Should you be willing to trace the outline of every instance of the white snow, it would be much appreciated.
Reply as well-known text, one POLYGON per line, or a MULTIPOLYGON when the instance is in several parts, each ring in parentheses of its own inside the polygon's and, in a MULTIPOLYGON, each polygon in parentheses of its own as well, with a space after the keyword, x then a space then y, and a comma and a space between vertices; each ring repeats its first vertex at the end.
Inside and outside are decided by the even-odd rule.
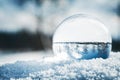
POLYGON ((3 68, 2 70, 4 71, 5 68, 5 70, 9 71, 5 73, 0 72, 1 73, 0 76, 0 80, 5 79, 5 76, 7 79, 10 74, 10 80, 120 80, 120 52, 112 52, 111 51, 110 56, 108 59, 96 58, 98 59, 84 60, 77 61, 73 60, 64 60, 64 58, 61 59, 63 60, 58 59, 58 57, 49 57, 40 59, 40 61, 39 62, 33 61, 25 61, 19 62, 21 61, 16 62, 13 64, 9 64, 1 66, 0 69, 1 72, 1 67, 3 68), (18 72, 18 68, 20 68, 19 70, 18 72), (4 78, 1 77, 3 76, 4 78), (10 67, 11 66, 13 67, 10 67), (24 67, 21 67, 22 66, 24 67), (15 71, 12 71, 13 70, 15 71), (24 72, 21 72, 22 71, 24 72))

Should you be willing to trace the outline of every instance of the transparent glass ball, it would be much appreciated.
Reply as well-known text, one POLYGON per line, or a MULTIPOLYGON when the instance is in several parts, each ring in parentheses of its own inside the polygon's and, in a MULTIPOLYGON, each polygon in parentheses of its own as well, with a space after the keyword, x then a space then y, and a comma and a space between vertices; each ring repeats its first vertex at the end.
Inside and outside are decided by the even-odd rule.
POLYGON ((59 55, 67 58, 78 59, 76 60, 85 59, 100 58, 98 57, 105 59, 109 57, 109 54, 111 50, 111 45, 112 41, 111 40, 111 36, 108 31, 104 24, 102 23, 97 19, 87 15, 81 14, 76 14, 78 15, 74 15, 70 17, 69 17, 62 22, 58 27, 55 32, 53 36, 53 51, 55 55, 59 55))

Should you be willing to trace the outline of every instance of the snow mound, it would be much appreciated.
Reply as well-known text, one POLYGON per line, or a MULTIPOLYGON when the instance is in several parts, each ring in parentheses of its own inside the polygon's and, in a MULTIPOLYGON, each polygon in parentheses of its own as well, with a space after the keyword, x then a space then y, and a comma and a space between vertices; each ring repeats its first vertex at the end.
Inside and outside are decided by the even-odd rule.
MULTIPOLYGON (((0 66, 0 80, 120 80, 120 52, 111 52, 110 57, 108 59, 104 59, 100 58, 88 60, 75 61, 73 60, 66 60, 51 61, 46 61, 46 59, 44 58, 38 62, 36 61, 18 61, 13 64, 7 64, 0 66)), ((55 60, 55 58, 53 59, 55 60)))

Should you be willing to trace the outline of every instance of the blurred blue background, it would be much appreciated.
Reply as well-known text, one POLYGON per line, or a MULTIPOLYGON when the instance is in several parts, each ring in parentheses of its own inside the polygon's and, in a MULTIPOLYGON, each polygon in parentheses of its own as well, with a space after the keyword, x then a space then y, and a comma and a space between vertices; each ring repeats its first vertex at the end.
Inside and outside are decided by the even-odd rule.
POLYGON ((106 25, 110 32, 112 36, 113 42, 112 46, 113 44, 112 50, 115 51, 120 51, 120 0, 0 0, 0 51, 28 51, 45 50, 52 49, 52 37, 55 30, 60 22, 66 18, 72 15, 81 13, 86 14, 88 14, 98 18, 99 19, 106 25))

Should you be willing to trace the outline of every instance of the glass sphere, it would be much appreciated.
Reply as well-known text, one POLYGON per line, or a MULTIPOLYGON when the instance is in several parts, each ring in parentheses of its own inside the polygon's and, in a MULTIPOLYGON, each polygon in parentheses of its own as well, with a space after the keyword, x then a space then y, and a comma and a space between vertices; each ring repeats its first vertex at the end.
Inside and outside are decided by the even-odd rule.
POLYGON ((55 55, 59 55, 68 58, 68 57, 74 59, 87 59, 98 58, 100 57, 105 59, 109 57, 109 54, 111 50, 111 45, 112 41, 111 40, 111 36, 108 31, 104 24, 102 23, 97 19, 87 15, 81 14, 76 14, 78 15, 74 15, 70 17, 69 17, 62 22, 58 27, 55 32, 53 36, 53 53, 54 51, 55 55))

